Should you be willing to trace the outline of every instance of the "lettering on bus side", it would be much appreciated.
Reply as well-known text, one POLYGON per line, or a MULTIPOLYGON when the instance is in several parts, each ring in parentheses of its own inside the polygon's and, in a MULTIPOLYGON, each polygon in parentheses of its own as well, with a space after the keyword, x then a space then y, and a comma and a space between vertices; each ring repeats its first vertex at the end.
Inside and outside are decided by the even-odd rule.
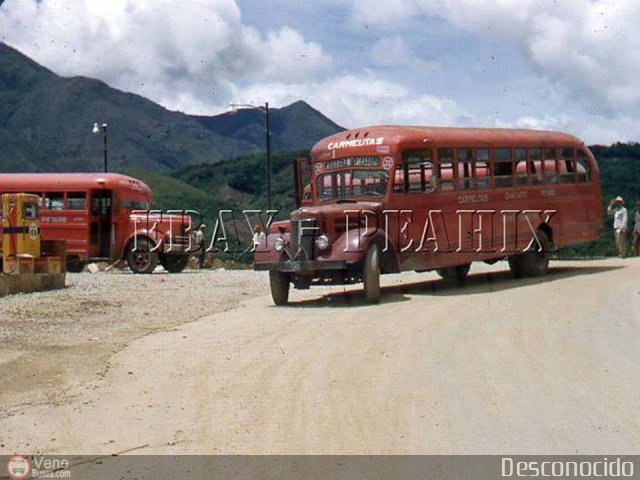
POLYGON ((44 216, 40 218, 40 222, 42 223, 57 224, 64 224, 68 222, 67 217, 56 217, 44 216))
POLYGON ((485 193, 483 194, 466 194, 458 196, 458 204, 479 203, 485 203, 489 201, 489 195, 485 193))
POLYGON ((524 199, 528 197, 528 192, 525 190, 521 190, 517 191, 507 191, 505 194, 505 199, 507 200, 520 199, 524 199))

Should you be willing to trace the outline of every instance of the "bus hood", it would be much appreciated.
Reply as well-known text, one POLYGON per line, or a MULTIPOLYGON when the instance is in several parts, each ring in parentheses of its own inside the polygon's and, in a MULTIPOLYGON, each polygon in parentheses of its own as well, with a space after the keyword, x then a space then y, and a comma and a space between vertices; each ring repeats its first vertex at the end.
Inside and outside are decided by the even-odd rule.
POLYGON ((345 218, 347 214, 348 216, 355 219, 358 215, 357 212, 369 212, 380 213, 382 209, 382 202, 358 201, 342 201, 334 203, 302 207, 292 212, 290 218, 291 220, 314 219, 320 220, 324 218, 335 218, 340 217, 345 218))

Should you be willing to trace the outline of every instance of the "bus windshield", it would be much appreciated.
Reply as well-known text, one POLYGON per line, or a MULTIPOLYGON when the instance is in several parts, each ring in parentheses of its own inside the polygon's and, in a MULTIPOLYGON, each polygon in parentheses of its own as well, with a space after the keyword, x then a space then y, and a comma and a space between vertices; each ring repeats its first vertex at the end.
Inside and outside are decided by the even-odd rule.
POLYGON ((318 196, 320 200, 335 200, 349 198, 380 198, 384 196, 386 192, 388 183, 388 172, 382 169, 346 169, 319 175, 317 179, 317 186, 318 196))

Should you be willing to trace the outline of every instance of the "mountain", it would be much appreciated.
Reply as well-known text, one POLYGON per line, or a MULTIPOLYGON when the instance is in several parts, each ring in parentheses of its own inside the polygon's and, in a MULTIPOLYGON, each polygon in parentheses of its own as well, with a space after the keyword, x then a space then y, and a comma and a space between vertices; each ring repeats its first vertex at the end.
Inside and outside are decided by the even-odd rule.
MULTIPOLYGON (((340 131, 345 130, 303 101, 298 101, 282 109, 270 109, 270 127, 273 151, 290 151, 302 149, 309 149, 320 139, 340 131)), ((205 128, 220 135, 240 141, 245 141, 258 146, 264 146, 265 138, 265 117, 264 108, 256 109, 241 108, 228 114, 211 117, 195 117, 205 128)))
MULTIPOLYGON (((108 123, 109 170, 120 171, 129 168, 141 168, 149 171, 166 172, 194 164, 213 163, 221 160, 264 151, 264 128, 262 113, 256 109, 210 117, 189 115, 168 110, 139 95, 119 91, 98 80, 82 77, 63 78, 59 76, 7 45, 0 42, 0 172, 34 171, 89 171, 102 169, 103 144, 101 136, 91 135, 93 122, 108 123)), ((289 107, 271 110, 273 150, 309 147, 318 140, 342 129, 304 102, 297 102, 289 107)))

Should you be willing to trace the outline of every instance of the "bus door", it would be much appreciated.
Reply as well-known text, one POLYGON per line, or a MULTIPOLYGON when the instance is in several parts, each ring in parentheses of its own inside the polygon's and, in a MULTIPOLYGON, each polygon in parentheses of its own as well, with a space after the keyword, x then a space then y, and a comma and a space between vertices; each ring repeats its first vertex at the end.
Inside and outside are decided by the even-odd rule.
POLYGON ((294 165, 294 174, 296 193, 296 201, 297 207, 304 205, 308 205, 312 204, 313 198, 313 185, 311 181, 311 172, 309 160, 303 156, 295 160, 294 165))
POLYGON ((92 191, 91 215, 90 226, 90 238, 91 250, 97 257, 110 259, 111 255, 112 213, 113 206, 112 201, 112 191, 104 189, 102 190, 96 190, 92 191))

